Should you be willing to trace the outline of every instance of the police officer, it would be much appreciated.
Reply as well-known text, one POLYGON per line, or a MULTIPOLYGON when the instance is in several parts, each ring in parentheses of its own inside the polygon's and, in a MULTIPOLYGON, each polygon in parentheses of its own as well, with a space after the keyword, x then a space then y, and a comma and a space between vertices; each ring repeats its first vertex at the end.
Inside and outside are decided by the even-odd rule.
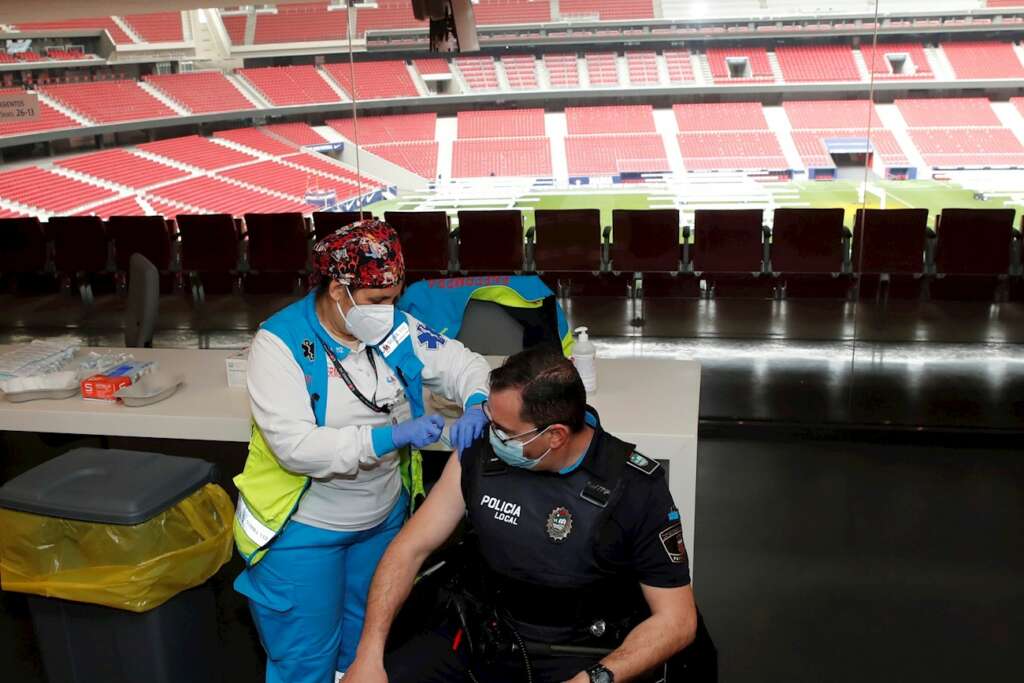
POLYGON ((438 441, 444 419, 424 414, 423 387, 457 402, 467 409, 451 432, 454 444, 465 446, 484 431, 487 422, 480 405, 486 398, 489 367, 483 358, 393 307, 404 280, 404 261, 397 233, 385 223, 366 219, 324 237, 314 248, 315 287, 306 297, 273 315, 255 336, 249 354, 247 381, 254 422, 246 466, 235 481, 240 492, 234 529, 237 546, 247 565, 234 585, 247 598, 267 656, 267 683, 332 683, 351 663, 360 634, 367 592, 376 563, 405 520, 410 498, 423 489, 413 450, 438 441))
POLYGON ((483 409, 491 421, 488 433, 451 460, 424 505, 387 549, 373 580, 362 639, 345 683, 452 681, 544 681, 580 683, 636 680, 664 663, 694 640, 697 619, 680 519, 660 465, 603 430, 594 413, 586 408, 584 387, 573 365, 554 349, 536 347, 511 357, 490 375, 490 396, 483 409), (448 538, 465 515, 475 533, 477 562, 465 574, 467 588, 453 595, 454 615, 384 657, 384 644, 391 624, 425 558, 448 538))

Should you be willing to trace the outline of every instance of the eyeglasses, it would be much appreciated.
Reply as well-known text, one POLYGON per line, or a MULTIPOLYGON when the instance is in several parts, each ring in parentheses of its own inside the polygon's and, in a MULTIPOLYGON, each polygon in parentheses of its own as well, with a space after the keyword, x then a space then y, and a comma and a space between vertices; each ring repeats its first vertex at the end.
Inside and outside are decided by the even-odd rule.
POLYGON ((527 435, 545 430, 552 425, 541 426, 513 435, 508 435, 507 432, 496 425, 492 417, 486 401, 481 404, 481 408, 489 422, 492 430, 496 438, 503 444, 507 444, 509 441, 518 440, 527 435))

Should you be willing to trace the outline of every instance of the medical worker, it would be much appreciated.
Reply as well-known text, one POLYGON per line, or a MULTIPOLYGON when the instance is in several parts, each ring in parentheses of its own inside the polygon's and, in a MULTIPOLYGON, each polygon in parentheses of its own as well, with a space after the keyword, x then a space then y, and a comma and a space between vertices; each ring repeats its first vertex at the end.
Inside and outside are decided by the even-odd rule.
POLYGON ((487 395, 489 367, 484 358, 394 308, 404 280, 404 262, 397 233, 383 221, 365 220, 343 228, 319 241, 313 248, 314 288, 307 296, 270 317, 256 334, 248 356, 247 382, 254 424, 245 469, 235 480, 240 492, 234 528, 236 545, 248 564, 234 585, 248 600, 267 658, 266 683, 333 683, 353 660, 362 627, 369 584, 379 559, 408 516, 410 488, 423 489, 413 451, 439 441, 444 423, 438 415, 424 415, 423 387, 462 404, 466 410, 450 431, 453 448, 467 447, 488 425, 481 406, 487 395))

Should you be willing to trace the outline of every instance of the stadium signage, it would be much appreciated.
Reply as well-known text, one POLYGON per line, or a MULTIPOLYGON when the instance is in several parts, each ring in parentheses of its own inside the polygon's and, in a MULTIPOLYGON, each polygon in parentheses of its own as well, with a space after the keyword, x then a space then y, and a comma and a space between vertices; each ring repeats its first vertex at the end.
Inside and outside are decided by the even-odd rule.
POLYGON ((40 110, 37 93, 24 93, 0 95, 0 123, 8 123, 37 120, 40 116, 40 110))

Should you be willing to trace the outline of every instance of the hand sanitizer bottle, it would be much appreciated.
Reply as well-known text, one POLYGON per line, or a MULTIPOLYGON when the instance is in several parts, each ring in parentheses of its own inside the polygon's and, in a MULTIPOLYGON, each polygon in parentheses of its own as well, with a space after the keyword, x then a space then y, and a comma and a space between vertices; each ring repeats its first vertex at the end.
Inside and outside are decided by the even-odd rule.
POLYGON ((589 339, 587 327, 579 327, 574 330, 579 335, 573 351, 573 361, 588 394, 596 393, 597 389, 596 354, 596 348, 589 339))

